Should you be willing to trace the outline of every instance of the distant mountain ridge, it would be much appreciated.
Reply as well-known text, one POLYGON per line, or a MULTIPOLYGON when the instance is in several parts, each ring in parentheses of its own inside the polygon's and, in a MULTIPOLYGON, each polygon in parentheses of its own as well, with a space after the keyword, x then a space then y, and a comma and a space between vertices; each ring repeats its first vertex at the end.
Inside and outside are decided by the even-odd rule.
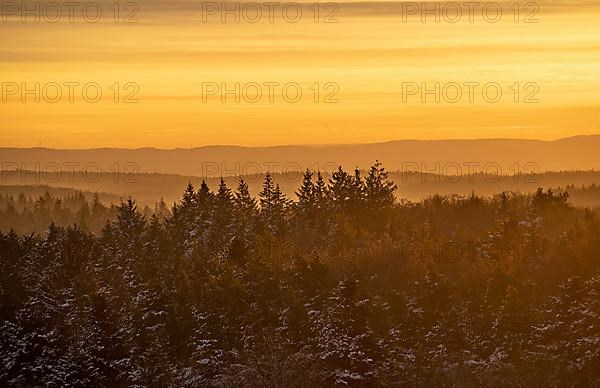
POLYGON ((187 149, 179 148, 170 150, 151 148, 125 149, 117 148, 75 149, 23 148, 0 148, 0 170, 11 170, 18 168, 29 170, 84 169, 90 171, 100 170, 105 173, 117 171, 124 173, 157 173, 212 177, 234 175, 246 175, 270 171, 279 173, 306 169, 330 171, 338 164, 349 170, 359 167, 364 170, 376 160, 382 160, 388 170, 410 171, 416 169, 443 174, 468 173, 471 168, 481 170, 484 165, 488 172, 499 169, 502 174, 512 174, 516 172, 551 171, 600 169, 600 134, 566 138, 553 141, 510 139, 403 140, 369 144, 329 145, 292 145, 261 147, 227 146, 207 146, 187 149))

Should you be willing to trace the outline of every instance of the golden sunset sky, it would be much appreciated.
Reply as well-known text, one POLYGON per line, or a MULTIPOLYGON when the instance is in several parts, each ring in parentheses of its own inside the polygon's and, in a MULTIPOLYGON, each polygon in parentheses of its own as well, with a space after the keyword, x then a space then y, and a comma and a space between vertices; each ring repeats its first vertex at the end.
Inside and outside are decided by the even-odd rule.
MULTIPOLYGON (((314 20, 314 4, 306 2, 300 22, 292 23, 282 18, 282 6, 276 7, 273 23, 264 13, 259 23, 239 22, 221 22, 220 15, 203 15, 201 1, 140 1, 135 23, 114 23, 110 0, 103 3, 103 18, 96 24, 81 19, 81 8, 75 9, 75 22, 70 23, 66 14, 58 23, 21 21, 21 15, 5 15, 0 25, 0 71, 4 101, 0 102, 0 147, 92 148, 97 147, 192 147, 214 144, 257 145, 298 144, 365 143, 404 139, 491 138, 523 138, 550 139, 600 132, 600 1, 538 1, 539 12, 522 1, 518 17, 510 7, 514 1, 503 4, 503 15, 496 24, 481 17, 484 2, 474 9, 475 18, 472 23, 465 12, 456 24, 442 18, 438 24, 430 15, 424 24, 419 15, 408 15, 401 2, 336 3, 336 7, 321 5, 317 24, 314 20), (224 104, 218 94, 203 99, 203 83, 227 84, 232 90, 236 82, 243 86, 252 83, 297 83, 302 88, 302 98, 295 104, 283 99, 281 87, 276 87, 272 103, 265 94, 256 104, 228 95, 224 104), (102 88, 102 99, 96 103, 83 101, 81 88, 75 87, 75 102, 69 102, 65 85, 60 102, 35 101, 31 94, 23 104, 20 91, 6 94, 15 83, 32 89, 37 81, 40 85, 95 82, 102 88), (438 82, 443 86, 453 82, 462 85, 463 96, 458 102, 434 101, 431 95, 424 104, 419 94, 403 97, 403 83, 432 85, 438 82), (484 100, 480 86, 475 88, 473 103, 469 101, 464 83, 498 84, 503 91, 499 103, 484 100), (138 84, 137 103, 123 103, 124 97, 136 89, 127 83, 138 84), (114 102, 113 84, 119 83, 119 103, 114 102), (314 83, 319 83, 319 102, 314 101, 314 83), (332 104, 323 101, 330 92, 336 92, 332 104), (516 103, 514 87, 520 88, 516 103), (531 103, 523 102, 532 92, 531 103)), ((119 21, 133 10, 121 10, 119 21)))

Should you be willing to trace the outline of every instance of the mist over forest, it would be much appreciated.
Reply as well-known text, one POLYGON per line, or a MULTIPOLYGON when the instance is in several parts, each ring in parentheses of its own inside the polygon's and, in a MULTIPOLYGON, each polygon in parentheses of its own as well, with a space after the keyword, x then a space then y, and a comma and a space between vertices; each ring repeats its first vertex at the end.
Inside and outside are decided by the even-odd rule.
MULTIPOLYGON (((600 382, 600 300, 600 219, 597 211, 569 204, 570 192, 539 188, 529 195, 503 191, 492 196, 432 195, 416 203, 395 198, 396 184, 379 161, 365 173, 337 169, 328 180, 307 170, 292 199, 269 174, 263 177, 260 191, 253 196, 243 178, 231 187, 222 179, 217 187, 189 184, 172 208, 163 202, 152 209, 139 207, 133 198, 106 207, 95 194, 90 203, 82 192, 58 198, 49 193, 36 200, 2 195, 0 203, 23 206, 36 233, 0 232, 0 383, 11 386, 208 386, 212 387, 403 386, 592 386, 600 382)), ((598 187, 588 187, 575 192, 597 195, 598 187)))

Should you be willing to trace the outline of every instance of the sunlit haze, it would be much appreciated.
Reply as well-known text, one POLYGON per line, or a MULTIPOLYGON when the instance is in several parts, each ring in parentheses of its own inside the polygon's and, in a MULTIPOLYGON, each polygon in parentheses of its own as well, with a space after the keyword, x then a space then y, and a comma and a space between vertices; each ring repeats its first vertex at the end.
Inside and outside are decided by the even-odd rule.
MULTIPOLYGON (((474 8, 472 21, 467 7, 457 22, 451 8, 436 21, 434 15, 414 14, 397 2, 335 3, 335 7, 320 7, 318 17, 308 2, 299 21, 290 23, 294 9, 282 16, 282 5, 274 9, 272 21, 265 14, 256 24, 245 20, 255 15, 251 9, 241 16, 216 13, 193 0, 167 2, 143 1, 138 10, 121 5, 118 21, 136 21, 115 23, 109 2, 103 3, 104 15, 96 24, 83 21, 80 8, 75 9, 73 24, 65 14, 58 23, 43 22, 55 12, 49 9, 38 24, 34 18, 5 10, 0 28, 0 70, 4 103, 0 104, 0 145, 6 147, 49 147, 53 148, 140 147, 175 148, 216 144, 249 145, 369 143, 403 139, 504 138, 552 139, 599 132, 600 64, 600 2, 537 1, 538 9, 521 4, 518 12, 505 2, 500 20, 492 23, 493 11, 484 19, 481 6, 474 8), (96 104, 84 100, 82 86, 91 83, 99 84, 103 96, 96 104), (62 99, 51 104, 56 92, 49 84, 61 84, 62 99), (66 83, 77 83, 70 103, 66 83), (40 103, 36 103, 35 83, 40 83, 40 103), (471 102, 467 84, 474 84, 471 102), (503 95, 494 101, 498 85, 503 95), (298 85, 303 95, 295 101, 298 85), (493 85, 484 96, 483 87, 493 85), (457 98, 456 84, 463 97, 457 98), (255 95, 259 84, 262 96, 255 95)), ((86 91, 95 98, 95 89, 86 91)))

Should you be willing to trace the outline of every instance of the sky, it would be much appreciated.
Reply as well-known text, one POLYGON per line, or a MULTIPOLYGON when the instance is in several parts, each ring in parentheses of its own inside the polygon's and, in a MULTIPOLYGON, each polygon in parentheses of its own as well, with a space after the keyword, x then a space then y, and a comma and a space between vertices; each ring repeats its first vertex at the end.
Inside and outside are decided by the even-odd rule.
MULTIPOLYGON (((314 3, 308 2, 274 5, 272 19, 263 3, 237 3, 226 4, 233 13, 223 13, 222 4, 187 0, 119 2, 117 16, 112 0, 95 3, 103 11, 94 24, 95 7, 73 9, 61 8, 61 18, 47 2, 39 2, 39 22, 30 14, 2 3, 0 26, 0 146, 66 148, 137 147, 182 148, 216 144, 247 145, 370 143, 402 139, 492 138, 552 139, 600 132, 600 1, 553 1, 493 3, 482 2, 470 9, 462 3, 428 3, 426 13, 421 3, 375 2, 314 3), (458 15, 453 4, 458 4, 463 15, 458 15), (258 4, 263 15, 255 13, 258 4)), ((29 2, 29 10, 35 10, 35 2, 29 2)))

